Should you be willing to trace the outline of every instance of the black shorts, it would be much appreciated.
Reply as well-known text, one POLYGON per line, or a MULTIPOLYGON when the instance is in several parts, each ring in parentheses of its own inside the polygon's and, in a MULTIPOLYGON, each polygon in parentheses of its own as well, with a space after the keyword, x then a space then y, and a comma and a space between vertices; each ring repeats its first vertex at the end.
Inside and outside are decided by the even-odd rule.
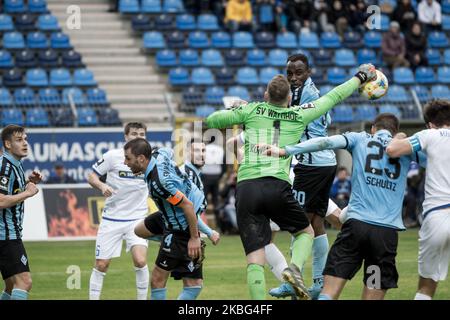
POLYGON ((282 230, 288 231, 293 234, 305 229, 309 223, 304 211, 295 199, 292 192, 291 186, 288 182, 272 177, 266 177, 262 178, 240 181, 237 186, 236 197, 237 221, 240 234, 246 255, 265 246, 271 242, 271 231, 269 219, 273 220, 282 230))
POLYGON ((398 242, 398 235, 395 229, 370 224, 354 219, 348 219, 344 224, 329 252, 325 268, 323 274, 350 280, 358 272, 364 260, 364 277, 363 281, 366 286, 371 287, 377 284, 377 271, 379 275, 379 288, 375 288, 384 290, 392 288, 397 288, 398 275, 395 260, 398 242))
POLYGON ((30 272, 27 254, 23 244, 22 240, 0 240, 0 269, 3 279, 6 279, 17 274, 25 272, 30 272))
POLYGON ((162 213, 161 211, 158 211, 154 213, 149 215, 144 219, 144 223, 147 230, 151 232, 154 235, 163 235, 165 227, 164 224, 162 213))
POLYGON ((165 231, 163 238, 161 242, 160 249, 155 264, 162 269, 169 271, 176 271, 172 275, 175 279, 188 278, 199 279, 203 279, 202 270, 202 266, 203 258, 192 260, 188 254, 188 242, 190 238, 189 232, 169 231, 165 231))
POLYGON ((299 203, 305 210, 306 213, 314 213, 324 218, 328 208, 330 190, 334 180, 337 166, 326 166, 322 167, 318 166, 308 166, 299 164, 294 167, 295 176, 292 189, 295 197, 299 203))

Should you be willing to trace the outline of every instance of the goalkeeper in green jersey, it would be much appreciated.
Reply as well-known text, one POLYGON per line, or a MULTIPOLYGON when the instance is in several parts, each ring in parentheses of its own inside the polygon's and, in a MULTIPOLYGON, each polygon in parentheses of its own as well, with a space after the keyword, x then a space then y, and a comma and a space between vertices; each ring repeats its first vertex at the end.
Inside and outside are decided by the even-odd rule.
POLYGON ((313 230, 303 210, 293 196, 289 176, 291 156, 279 157, 275 158, 262 155, 263 150, 258 145, 271 144, 283 147, 287 145, 296 144, 306 125, 327 112, 333 107, 348 97, 362 84, 376 78, 375 67, 369 64, 360 65, 357 74, 346 82, 315 101, 299 106, 288 108, 290 97, 290 86, 286 78, 281 75, 275 76, 268 85, 265 94, 265 102, 255 102, 229 110, 218 111, 212 114, 205 120, 208 128, 224 128, 238 124, 245 125, 245 134, 244 157, 238 171, 238 182, 236 194, 237 221, 241 238, 247 258, 247 281, 252 299, 264 299, 266 292, 264 272, 265 256, 264 247, 271 241, 270 219, 279 225, 281 230, 289 231, 293 236, 291 265, 283 272, 283 279, 292 285, 299 299, 309 299, 308 291, 303 282, 302 273, 303 266, 311 253, 314 236, 313 230))

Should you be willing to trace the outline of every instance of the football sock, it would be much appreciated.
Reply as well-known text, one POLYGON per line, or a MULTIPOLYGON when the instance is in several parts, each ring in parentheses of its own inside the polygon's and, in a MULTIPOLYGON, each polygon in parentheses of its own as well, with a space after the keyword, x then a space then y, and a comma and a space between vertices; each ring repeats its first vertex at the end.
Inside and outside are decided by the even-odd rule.
POLYGON ((270 268, 272 272, 279 281, 282 281, 282 277, 281 275, 284 269, 285 269, 289 266, 288 265, 285 258, 275 244, 271 243, 267 245, 266 245, 264 249, 265 249, 265 253, 266 261, 270 268))
POLYGON ((313 242, 313 237, 307 233, 303 232, 296 236, 292 244, 292 254, 291 263, 294 263, 303 272, 303 267, 305 263, 311 254, 313 242))
POLYGON ((318 298, 318 300, 332 300, 332 299, 329 295, 321 293, 318 298))
POLYGON ((414 300, 432 300, 432 297, 429 296, 421 293, 417 292, 415 296, 414 300))
POLYGON ((166 300, 166 295, 167 289, 165 288, 157 288, 155 289, 151 289, 151 300, 166 300))
POLYGON ((312 272, 313 280, 318 279, 323 279, 323 272, 326 263, 329 245, 327 236, 328 235, 324 234, 314 238, 312 249, 313 260, 312 267, 312 272))
POLYGON ((141 268, 135 267, 136 277, 137 296, 137 300, 146 300, 147 298, 149 282, 149 272, 147 264, 146 266, 145 266, 141 268))
POLYGON ((106 274, 106 273, 98 271, 97 269, 93 268, 93 272, 91 274, 89 288, 89 299, 92 300, 99 300, 100 298, 104 278, 106 274))
POLYGON ((202 286, 193 286, 189 287, 184 287, 182 291, 178 297, 177 300, 195 300, 198 296, 200 293, 202 289, 202 286))
POLYGON ((251 299, 256 300, 264 300, 266 293, 266 289, 264 273, 264 267, 260 265, 256 264, 249 264, 247 267, 247 282, 249 289, 251 299))
POLYGON ((28 292, 24 290, 20 289, 13 289, 12 292, 11 296, 11 300, 27 300, 28 298, 28 292))
POLYGON ((3 291, 1 295, 0 296, 0 300, 9 300, 11 299, 11 295, 4 291, 3 291))

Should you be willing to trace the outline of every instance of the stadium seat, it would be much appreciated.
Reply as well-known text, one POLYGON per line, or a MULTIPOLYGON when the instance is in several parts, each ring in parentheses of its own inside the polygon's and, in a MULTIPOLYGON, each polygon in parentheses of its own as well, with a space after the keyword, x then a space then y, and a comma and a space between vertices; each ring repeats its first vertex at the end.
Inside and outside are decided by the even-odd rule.
POLYGON ((341 43, 340 39, 337 33, 333 32, 323 32, 320 37, 320 44, 322 48, 330 48, 337 49, 341 47, 342 46, 341 43))
POLYGON ((24 85, 23 82, 23 75, 21 71, 17 69, 11 69, 4 73, 3 76, 3 85, 7 87, 21 87, 24 85))
POLYGON ((264 95, 266 90, 266 86, 259 86, 252 90, 251 94, 252 98, 252 101, 264 101, 264 95))
POLYGON ((229 33, 221 31, 217 32, 212 33, 211 38, 211 46, 215 48, 230 48, 231 46, 231 37, 229 33))
POLYGON ((367 105, 357 105, 359 106, 355 109, 354 120, 357 121, 373 121, 375 118, 377 114, 377 110, 375 106, 367 105))
POLYGON ((169 83, 174 86, 177 86, 190 84, 189 73, 187 69, 178 67, 180 68, 174 68, 169 71, 169 83))
POLYGON ((201 54, 201 63, 203 66, 212 67, 222 67, 224 64, 224 60, 221 53, 216 49, 206 49, 208 50, 203 50, 201 54))
POLYGON ((184 12, 184 8, 183 1, 181 0, 162 0, 164 1, 163 6, 163 11, 166 12, 174 12, 172 13, 179 12, 184 12))
POLYGON ((1 111, 1 126, 5 126, 11 124, 22 126, 24 125, 24 121, 22 112, 18 109, 5 109, 1 111))
POLYGON ((4 107, 8 107, 13 105, 13 100, 11 95, 8 89, 1 87, 0 88, 0 106, 4 107))
POLYGON ((21 33, 15 31, 11 32, 7 32, 3 34, 3 48, 8 49, 21 49, 25 48, 25 42, 22 33, 21 33))
POLYGON ((255 68, 249 67, 242 67, 237 70, 236 82, 240 85, 255 85, 259 84, 259 77, 255 68))
POLYGON ((161 50, 157 52, 155 60, 158 67, 173 67, 177 66, 178 63, 176 53, 172 50, 164 49, 166 50, 161 50))
POLYGON ((364 34, 364 45, 369 48, 381 48, 382 36, 380 32, 374 31, 370 31, 364 34))
MULTIPOLYGON (((255 44, 258 48, 265 49, 270 49, 276 46, 276 43, 275 38, 273 33, 262 31, 264 32, 258 32, 255 36, 255 44)), ((247 48, 254 48, 253 41, 248 40, 248 44, 244 47, 247 48)))
POLYGON ((87 86, 96 86, 97 82, 95 81, 93 72, 88 69, 84 68, 80 68, 82 69, 77 69, 74 71, 73 78, 73 82, 75 86, 82 86, 80 87, 87 86))
POLYGON ((251 33, 247 32, 239 31, 241 32, 235 32, 233 35, 233 47, 238 48, 253 48, 254 46, 253 37, 251 33))
POLYGON ((15 22, 15 26, 17 30, 22 32, 31 31, 35 30, 35 24, 36 20, 35 16, 27 13, 24 13, 17 16, 16 17, 15 22))
POLYGON ((196 28, 196 23, 195 18, 193 15, 189 14, 181 14, 176 16, 176 28, 181 31, 188 31, 195 30, 196 28))
POLYGON ((450 29, 450 15, 442 15, 442 29, 445 31, 449 31, 450 29))
POLYGON ((435 85, 431 87, 431 95, 433 98, 440 99, 449 99, 450 95, 450 89, 448 86, 444 85, 435 85))
POLYGON ((271 67, 260 68, 260 83, 264 85, 267 85, 272 79, 275 75, 280 74, 279 70, 275 68, 271 67))
POLYGON ((446 65, 450 65, 450 49, 446 49, 444 52, 444 64, 446 65))
POLYGON ((214 86, 212 87, 208 87, 205 92, 204 95, 204 102, 207 104, 215 106, 219 106, 223 105, 223 100, 222 100, 225 94, 225 91, 223 87, 218 86, 214 86))
POLYGON ((94 109, 90 107, 79 107, 81 108, 77 108, 78 124, 80 127, 89 126, 95 126, 99 123, 98 122, 97 116, 94 109))
POLYGON ((310 51, 302 49, 298 49, 300 50, 293 50, 295 51, 291 52, 291 55, 297 54, 301 54, 305 55, 308 59, 310 66, 314 65, 314 59, 310 51))
POLYGON ((202 90, 197 87, 193 86, 184 89, 182 93, 183 100, 187 107, 188 106, 193 106, 203 104, 203 94, 202 90))
POLYGON ((58 53, 54 50, 53 49, 49 49, 45 51, 40 51, 38 54, 39 65, 44 68, 57 68, 60 66, 59 57, 58 53))
POLYGON ((55 88, 48 88, 44 89, 40 89, 38 92, 38 100, 40 105, 46 107, 51 107, 60 106, 62 103, 60 96, 58 92, 55 88))
POLYGON ((216 16, 212 14, 201 14, 198 16, 197 27, 199 30, 210 31, 215 31, 220 29, 219 26, 218 21, 216 16))
POLYGON ((26 75, 26 84, 31 87, 44 87, 49 85, 47 74, 44 69, 38 68, 40 69, 31 69, 27 70, 26 75))
POLYGON ((69 127, 73 126, 74 122, 74 118, 72 113, 70 109, 64 108, 66 109, 60 108, 55 108, 57 109, 52 109, 50 113, 51 115, 51 122, 52 126, 63 127, 69 127))
POLYGON ((76 87, 73 87, 69 88, 65 88, 62 93, 62 103, 65 105, 71 105, 72 101, 76 106, 83 106, 86 104, 86 100, 82 91, 82 90, 76 87))
POLYGON ((4 3, 4 9, 6 13, 21 13, 26 11, 26 7, 24 1, 25 0, 5 0, 4 3))
POLYGON ((227 86, 231 85, 235 83, 234 78, 234 73, 232 69, 225 67, 224 68, 220 68, 216 73, 216 83, 219 85, 223 85, 227 86))
POLYGON ((46 0, 28 0, 28 11, 31 13, 48 13, 47 5, 46 0))
POLYGON ((320 94, 320 96, 322 96, 329 92, 330 91, 334 88, 334 86, 328 85, 324 85, 319 88, 320 94))
POLYGON ((52 69, 50 72, 50 86, 55 86, 64 87, 71 86, 73 82, 72 77, 68 69, 64 68, 59 68, 57 69, 52 69))
POLYGON ((428 46, 432 48, 446 48, 449 46, 449 42, 444 32, 433 31, 428 34, 428 46))
POLYGON ((165 14, 161 14, 157 16, 156 16, 154 25, 156 30, 161 31, 169 31, 175 29, 176 25, 175 18, 173 15, 165 14))
POLYGON ((402 114, 400 110, 397 106, 391 104, 387 104, 385 105, 381 105, 379 109, 379 113, 389 113, 393 114, 399 119, 403 118, 402 117, 402 114))
POLYGON ((27 49, 18 52, 15 56, 15 63, 16 67, 21 68, 27 69, 32 68, 36 68, 38 65, 38 63, 35 52, 31 50, 27 49))
POLYGON ((351 67, 356 65, 356 60, 352 50, 346 49, 339 49, 335 51, 334 61, 337 66, 346 67, 351 67))
POLYGON ((8 68, 8 69, 13 67, 14 63, 11 55, 9 51, 4 50, 0 50, 0 68, 3 69, 8 68))
POLYGON ((202 31, 193 31, 195 32, 190 32, 188 38, 189 47, 199 49, 208 48, 209 46, 209 41, 208 37, 206 33, 202 31))
POLYGON ((162 12, 161 1, 162 0, 141 0, 141 6, 140 11, 144 13, 158 13, 162 12))
POLYGON ((43 14, 38 17, 37 24, 36 24, 38 29, 44 31, 59 31, 60 29, 57 18, 54 16, 50 14, 43 14))
POLYGON ((192 71, 191 76, 191 80, 192 84, 197 85, 214 85, 215 83, 215 79, 213 74, 210 69, 202 67, 198 67, 200 68, 194 68, 192 71))
POLYGON ((315 65, 320 66, 328 66, 332 64, 333 62, 331 52, 330 50, 321 49, 314 52, 313 53, 315 65))
POLYGON ((180 65, 185 66, 197 66, 200 64, 200 60, 197 51, 191 49, 187 49, 185 50, 181 50, 179 53, 179 59, 180 65))
POLYGON ((428 64, 432 66, 439 65, 441 64, 441 57, 440 53, 438 49, 434 49, 428 48, 426 51, 426 56, 428 60, 428 64))
POLYGON ((415 78, 417 83, 422 84, 429 84, 434 83, 436 82, 436 78, 433 69, 430 67, 418 67, 415 72, 415 78))
POLYGON ((14 95, 13 93, 14 98, 14 102, 17 108, 18 107, 29 107, 34 106, 36 105, 36 101, 33 90, 29 88, 19 88, 14 90, 14 95))
POLYGON ((351 106, 345 105, 340 105, 333 108, 333 113, 332 118, 334 122, 339 123, 343 123, 350 122, 354 121, 353 112, 353 110, 351 106))
POLYGON ((415 93, 416 93, 417 97, 421 103, 427 102, 427 101, 431 99, 430 93, 427 87, 422 85, 416 85, 411 88, 415 93))
POLYGON ((283 49, 273 49, 269 51, 268 57, 268 61, 270 66, 280 67, 284 67, 288 58, 288 53, 283 49))
POLYGON ((225 59, 226 65, 236 67, 240 66, 244 66, 246 64, 244 52, 240 50, 233 49, 226 52, 225 53, 225 59))
POLYGON ((374 50, 370 49, 359 49, 357 53, 357 63, 360 64, 371 63, 375 65, 377 64, 377 60, 376 53, 374 50))
POLYGON ((114 109, 110 108, 103 108, 98 111, 98 121, 100 125, 105 126, 122 126, 122 123, 119 117, 118 111, 114 109))
POLYGON ((439 83, 450 84, 450 67, 446 66, 442 67, 438 67, 437 74, 437 79, 439 83))
POLYGON ((299 44, 300 48, 311 49, 318 49, 320 48, 319 39, 316 33, 314 32, 310 32, 308 33, 302 33, 299 37, 299 44))
POLYGON ((48 127, 49 125, 49 120, 47 112, 43 109, 39 107, 35 107, 26 111, 25 120, 25 126, 30 127, 48 127))
POLYGON ((238 97, 243 100, 248 101, 250 101, 250 95, 246 87, 242 86, 231 86, 227 91, 226 96, 231 96, 238 97))
POLYGON ((411 69, 404 67, 400 67, 398 68, 394 68, 393 72, 394 80, 395 83, 400 84, 406 85, 410 84, 414 84, 415 80, 414 74, 413 73, 411 69))
POLYGON ((338 85, 343 83, 346 80, 347 76, 345 69, 337 67, 333 67, 333 68, 328 69, 327 74, 327 78, 329 83, 334 85, 338 85))
POLYGON ((311 78, 316 85, 322 85, 327 83, 327 80, 324 75, 324 70, 320 68, 314 67, 312 68, 311 69, 311 78))
POLYGON ((282 33, 278 33, 276 37, 276 43, 277 47, 287 49, 294 49, 298 47, 298 45, 297 38, 293 32, 284 32, 282 33))
POLYGON ((212 106, 208 105, 202 105, 195 108, 195 114, 197 117, 204 118, 208 117, 211 114, 217 110, 212 106))
POLYGON ((247 64, 250 66, 266 66, 266 56, 264 51, 260 49, 255 49, 257 48, 250 50, 247 51, 247 64))
POLYGON ((180 49, 185 47, 185 37, 183 33, 179 31, 172 31, 174 32, 170 32, 167 37, 167 44, 169 48, 174 49, 180 49))
POLYGON ((46 36, 44 33, 37 31, 38 32, 34 32, 28 33, 26 39, 27 43, 27 47, 31 49, 45 49, 49 47, 48 41, 46 36))
POLYGON ((362 47, 363 45, 363 40, 361 39, 361 35, 357 32, 349 31, 351 32, 348 32, 344 33, 343 43, 344 47, 353 49, 357 49, 362 47))
POLYGON ((14 29, 14 24, 12 19, 10 15, 4 14, 0 14, 0 32, 11 31, 15 30, 14 29))
POLYGON ((62 63, 63 67, 72 69, 77 68, 84 68, 84 64, 82 63, 82 59, 81 54, 73 50, 69 50, 62 53, 62 63))
POLYGON ((97 88, 91 88, 86 91, 87 103, 91 106, 105 106, 109 105, 108 99, 107 98, 106 93, 103 89, 97 88))
POLYGON ((385 32, 389 30, 390 19, 388 15, 384 14, 381 14, 380 19, 381 24, 380 26, 381 28, 379 29, 383 32, 385 32))
POLYGON ((161 32, 155 31, 149 31, 144 33, 143 40, 143 45, 145 49, 163 49, 166 47, 165 40, 161 32))
POLYGON ((140 11, 139 0, 120 0, 119 3, 119 12, 124 13, 139 13, 140 11))
POLYGON ((132 27, 133 30, 139 32, 149 31, 153 29, 154 29, 154 24, 153 26, 152 21, 149 16, 143 14, 139 14, 137 15, 133 15, 131 19, 131 23, 132 27))
POLYGON ((389 88, 387 95, 387 100, 390 102, 410 102, 412 101, 410 95, 409 95, 404 87, 399 85, 391 85, 389 88))
POLYGON ((70 43, 70 39, 68 35, 64 33, 60 32, 55 32, 51 34, 50 39, 50 44, 53 49, 72 49, 72 45, 70 43))

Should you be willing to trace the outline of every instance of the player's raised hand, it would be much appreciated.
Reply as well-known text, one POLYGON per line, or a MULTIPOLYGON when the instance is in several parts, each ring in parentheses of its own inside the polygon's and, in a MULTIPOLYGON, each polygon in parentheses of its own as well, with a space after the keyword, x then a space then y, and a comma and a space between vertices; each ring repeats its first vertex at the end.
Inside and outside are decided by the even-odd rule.
POLYGON ((33 183, 36 184, 40 183, 42 181, 42 177, 41 173, 38 170, 34 170, 30 175, 28 178, 28 181, 33 183))
POLYGON ((199 237, 193 238, 191 237, 188 242, 188 251, 189 257, 191 257, 193 259, 200 257, 201 251, 201 241, 199 237))
POLYGON ((36 185, 32 182, 29 182, 26 186, 26 188, 24 192, 27 192, 28 196, 31 197, 38 193, 39 191, 39 190, 36 185))
POLYGON ((376 73, 376 69, 374 65, 370 64, 363 64, 359 66, 358 71, 355 75, 355 77, 356 77, 360 80, 361 84, 374 80, 377 76, 376 73))
POLYGON ((259 144, 258 147, 260 151, 261 149, 261 154, 264 155, 268 156, 277 157, 285 156, 287 154, 286 153, 285 149, 281 148, 278 147, 274 145, 264 144, 259 144))
POLYGON ((101 190, 101 191, 103 195, 103 196, 108 197, 112 196, 116 191, 108 185, 106 184, 104 184, 101 190))
POLYGON ((209 238, 213 245, 217 245, 219 243, 220 239, 220 235, 217 231, 213 230, 211 236, 209 238))

